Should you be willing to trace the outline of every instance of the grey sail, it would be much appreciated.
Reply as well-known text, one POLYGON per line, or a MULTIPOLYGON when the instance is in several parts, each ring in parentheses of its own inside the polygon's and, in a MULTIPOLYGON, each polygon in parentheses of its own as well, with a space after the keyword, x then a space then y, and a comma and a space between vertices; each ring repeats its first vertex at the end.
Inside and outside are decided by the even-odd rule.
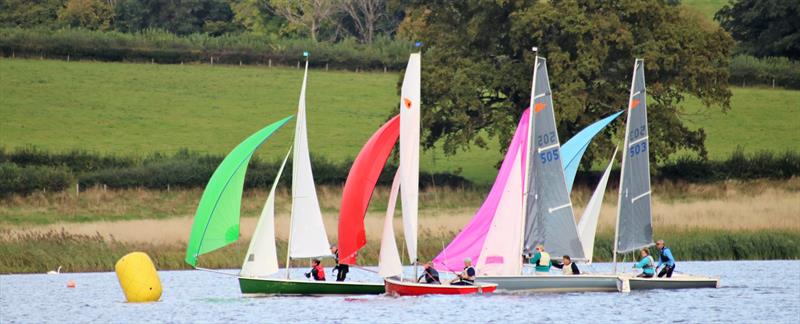
POLYGON ((623 157, 618 208, 616 252, 622 253, 649 246, 653 244, 652 234, 651 195, 649 165, 649 147, 646 102, 646 92, 644 74, 644 62, 640 59, 636 59, 635 64, 630 94, 624 146, 626 148, 623 157))
POLYGON ((557 258, 563 255, 569 255, 574 259, 584 259, 584 255, 573 215, 573 211, 560 157, 560 145, 556 128, 551 92, 545 59, 538 56, 534 70, 531 104, 531 125, 529 141, 527 183, 526 184, 525 229, 523 250, 527 253, 533 251, 536 245, 542 244, 552 257, 557 258))

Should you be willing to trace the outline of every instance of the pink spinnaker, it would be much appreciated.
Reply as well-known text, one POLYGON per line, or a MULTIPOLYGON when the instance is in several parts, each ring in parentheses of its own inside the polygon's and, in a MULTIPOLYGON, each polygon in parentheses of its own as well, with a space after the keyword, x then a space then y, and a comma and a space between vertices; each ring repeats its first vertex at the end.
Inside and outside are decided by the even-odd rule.
POLYGON ((434 267, 441 270, 456 271, 461 271, 463 267, 463 260, 470 257, 478 268, 479 274, 485 275, 505 274, 521 266, 520 237, 522 229, 522 200, 528 136, 529 114, 529 109, 525 109, 521 117, 517 129, 511 142, 491 190, 484 202, 473 218, 453 240, 433 261, 434 267), (508 233, 504 240, 517 240, 514 242, 487 242, 487 237, 492 236, 496 238, 503 232, 508 233), (517 228, 508 229, 509 226, 517 228), (506 231, 511 230, 512 234, 506 231))

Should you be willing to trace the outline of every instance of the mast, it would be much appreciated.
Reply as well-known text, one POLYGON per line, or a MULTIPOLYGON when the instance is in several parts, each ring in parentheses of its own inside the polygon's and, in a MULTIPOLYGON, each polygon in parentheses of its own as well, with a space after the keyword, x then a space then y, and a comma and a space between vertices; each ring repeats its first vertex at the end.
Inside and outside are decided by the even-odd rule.
MULTIPOLYGON (((531 251, 526 251, 524 245, 526 226, 527 210, 528 182, 528 176, 530 172, 530 161, 526 160, 525 169, 523 176, 523 191, 522 226, 520 226, 520 244, 522 253, 524 254, 531 251)), ((530 109, 532 109, 534 102, 536 79, 536 73, 538 69, 538 47, 532 47, 531 49, 535 56, 531 90, 530 109)), ((525 154, 529 154, 532 142, 530 138, 532 134, 534 111, 529 112, 528 130, 526 144, 525 154)), ((520 273, 521 275, 524 268, 524 258, 520 268, 520 273)))
POLYGON ((629 99, 629 103, 627 109, 626 127, 624 135, 624 142, 620 178, 618 201, 618 210, 615 228, 615 234, 612 261, 614 265, 614 273, 617 273, 617 254, 619 235, 619 231, 621 208, 624 186, 625 167, 627 163, 627 159, 629 143, 629 134, 631 118, 630 117, 634 92, 636 73, 639 64, 639 60, 637 59, 633 70, 631 84, 629 99))

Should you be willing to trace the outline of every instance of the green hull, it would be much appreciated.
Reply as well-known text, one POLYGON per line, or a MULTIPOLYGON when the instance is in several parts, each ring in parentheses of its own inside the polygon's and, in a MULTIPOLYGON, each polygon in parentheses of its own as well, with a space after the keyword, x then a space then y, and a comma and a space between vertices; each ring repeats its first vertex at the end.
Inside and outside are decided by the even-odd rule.
POLYGON ((294 280, 266 278, 247 278, 239 277, 240 290, 244 294, 287 295, 353 295, 382 294, 386 291, 383 283, 345 282, 325 281, 321 282, 301 280, 294 280))

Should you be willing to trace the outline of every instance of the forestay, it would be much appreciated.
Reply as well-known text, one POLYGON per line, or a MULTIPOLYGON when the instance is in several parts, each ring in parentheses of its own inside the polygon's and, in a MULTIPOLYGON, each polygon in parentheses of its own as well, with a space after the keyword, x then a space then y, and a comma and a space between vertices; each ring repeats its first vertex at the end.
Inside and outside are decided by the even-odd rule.
POLYGON ((420 121, 420 99, 421 55, 413 52, 410 56, 405 73, 401 91, 400 114, 400 155, 399 159, 400 185, 404 231, 409 257, 412 263, 417 262, 417 227, 418 219, 419 163, 420 121))
POLYGON ((531 129, 529 138, 528 165, 525 205, 526 218, 523 249, 527 253, 531 253, 537 245, 542 244, 554 258, 561 255, 570 255, 574 259, 584 259, 584 253, 578 235, 570 198, 565 182, 563 168, 560 158, 560 146, 555 123, 554 108, 545 59, 537 56, 536 64, 534 69, 531 102, 533 110, 531 114, 531 129))
POLYGON ((644 71, 644 64, 642 59, 636 59, 630 94, 624 146, 625 150, 623 156, 618 208, 616 252, 622 253, 652 245, 651 193, 649 167, 649 149, 644 71))
POLYGON ((295 132, 294 143, 292 177, 292 210, 289 246, 289 257, 294 258, 310 258, 330 255, 330 248, 321 213, 315 188, 309 153, 306 122, 306 90, 308 71, 308 61, 307 61, 300 95, 295 132))
POLYGON ((276 188, 278 184, 290 154, 291 154, 291 149, 286 155, 275 178, 272 186, 250 242, 246 256, 240 272, 240 276, 252 277, 265 276, 275 273, 279 270, 275 240, 275 223, 274 219, 275 195, 276 188))
POLYGON ((185 261, 192 266, 196 266, 198 256, 225 246, 236 241, 239 236, 239 226, 241 199, 247 166, 255 150, 278 129, 293 117, 289 116, 262 129, 250 136, 234 148, 223 160, 214 172, 205 189, 198 205, 187 247, 185 261))

